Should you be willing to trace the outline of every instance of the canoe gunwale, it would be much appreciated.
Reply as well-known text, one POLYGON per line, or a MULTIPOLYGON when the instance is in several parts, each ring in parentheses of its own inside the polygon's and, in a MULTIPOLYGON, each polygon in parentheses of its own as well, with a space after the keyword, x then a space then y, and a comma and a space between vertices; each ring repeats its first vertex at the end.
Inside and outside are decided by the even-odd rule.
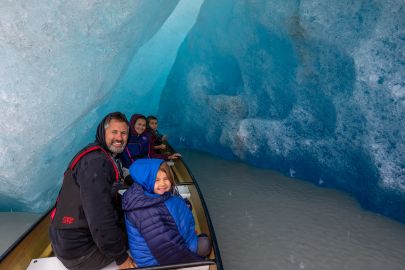
POLYGON ((184 165, 187 169, 194 182, 194 185, 200 197, 201 202, 206 218, 207 223, 210 231, 210 235, 212 243, 213 243, 213 247, 215 255, 215 260, 217 265, 217 269, 219 270, 223 270, 222 260, 221 258, 219 249, 215 233, 211 219, 203 196, 199 186, 194 176, 191 172, 189 168, 186 163, 182 160, 182 161, 184 165))
POLYGON ((215 261, 211 260, 205 260, 207 261, 197 262, 186 263, 176 264, 167 265, 157 266, 142 267, 134 268, 131 269, 153 270, 159 270, 178 269, 182 269, 190 267, 207 266, 211 265, 215 265, 215 261))
MULTIPOLYGON (((197 191, 203 208, 207 223, 210 233, 211 240, 213 244, 216 265, 218 270, 223 270, 223 266, 222 261, 220 254, 219 248, 216 237, 215 232, 205 201, 197 181, 190 169, 181 156, 180 159, 186 169, 188 173, 191 177, 193 184, 195 187, 197 191)), ((173 153, 176 153, 175 149, 171 146, 168 147, 171 148, 173 153)))

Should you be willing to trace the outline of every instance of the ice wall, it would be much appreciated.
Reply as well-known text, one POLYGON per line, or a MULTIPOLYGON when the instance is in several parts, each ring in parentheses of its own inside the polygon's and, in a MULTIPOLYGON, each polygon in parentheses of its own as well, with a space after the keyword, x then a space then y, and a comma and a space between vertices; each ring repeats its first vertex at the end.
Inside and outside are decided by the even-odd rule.
POLYGON ((337 187, 353 193, 364 207, 372 209, 405 222, 405 82, 405 4, 403 0, 349 0, 337 1, 311 0, 263 1, 205 0, 196 23, 181 47, 162 94, 159 115, 172 141, 185 146, 215 153, 225 157, 241 159, 255 165, 280 170, 291 176, 309 180, 321 186, 337 187))
POLYGON ((176 57, 178 49, 190 29, 193 25, 196 19, 203 0, 183 0, 178 3, 175 9, 155 35, 146 43, 141 47, 130 63, 124 74, 120 78, 117 84, 114 88, 114 93, 118 97, 123 110, 129 117, 134 113, 140 112, 146 115, 157 114, 162 89, 165 84, 168 75, 176 57))
POLYGON ((73 1, 19 1, 3 1, 0 10, 0 106, 1 110, 0 203, 0 211, 43 210, 50 205, 59 188, 60 178, 67 163, 77 150, 93 139, 95 128, 99 120, 109 111, 122 110, 129 115, 134 112, 153 113, 158 109, 161 126, 174 144, 216 153, 224 157, 240 159, 255 165, 280 170, 292 176, 309 180, 319 185, 337 187, 355 194, 363 205, 405 222, 405 149, 404 144, 405 68, 405 27, 404 2, 399 0, 287 1, 265 0, 205 0, 200 11, 201 0, 73 1))
POLYGON ((48 208, 59 189, 60 179, 67 164, 77 150, 94 139, 95 127, 108 110, 121 110, 121 105, 114 92, 116 83, 140 47, 151 39, 161 27, 176 6, 179 0, 129 1, 99 1, 95 0, 75 1, 22 1, 2 1, 0 11, 0 109, 0 129, 3 133, 0 137, 0 211, 34 210, 39 211, 48 208))

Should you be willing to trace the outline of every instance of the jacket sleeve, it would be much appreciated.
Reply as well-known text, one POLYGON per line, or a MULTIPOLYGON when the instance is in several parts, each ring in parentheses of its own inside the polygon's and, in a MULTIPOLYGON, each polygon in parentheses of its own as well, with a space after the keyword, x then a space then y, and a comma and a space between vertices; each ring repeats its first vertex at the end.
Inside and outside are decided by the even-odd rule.
POLYGON ((150 250, 146 242, 140 233, 135 226, 131 222, 127 215, 125 219, 128 237, 128 241, 131 254, 136 263, 138 267, 143 267, 147 266, 158 265, 158 263, 153 255, 150 250))
POLYGON ((149 154, 150 158, 154 158, 159 159, 168 160, 169 155, 163 154, 161 154, 157 153, 155 148, 150 144, 149 150, 149 154))
POLYGON ((168 208, 172 215, 175 221, 178 228, 179 232, 182 236, 186 242, 187 246, 192 252, 197 253, 198 241, 198 237, 195 232, 195 222, 192 213, 182 198, 176 195, 173 199, 175 207, 168 208))
POLYGON ((149 158, 153 158, 166 160, 170 159, 167 157, 170 155, 163 154, 159 154, 154 147, 153 138, 152 134, 150 132, 146 132, 145 135, 147 136, 148 140, 148 156, 149 158))
POLYGON ((113 205, 113 201, 115 194, 112 194, 112 185, 115 180, 114 170, 110 160, 107 159, 103 153, 91 153, 85 156, 78 164, 77 181, 80 187, 80 195, 85 216, 89 226, 93 239, 97 246, 104 255, 114 258, 118 266, 127 259, 126 247, 121 230, 118 224, 118 217, 113 205))

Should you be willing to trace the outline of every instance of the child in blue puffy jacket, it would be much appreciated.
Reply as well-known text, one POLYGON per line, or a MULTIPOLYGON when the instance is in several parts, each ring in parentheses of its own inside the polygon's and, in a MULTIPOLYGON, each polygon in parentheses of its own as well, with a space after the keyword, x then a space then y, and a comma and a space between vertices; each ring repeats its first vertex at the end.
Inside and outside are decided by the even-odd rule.
POLYGON ((208 255, 211 250, 211 245, 209 239, 205 236, 196 236, 194 219, 190 210, 183 198, 175 192, 173 175, 169 167, 163 160, 157 159, 138 159, 130 167, 130 172, 131 176, 135 182, 131 186, 123 195, 122 204, 125 215, 125 220, 127 229, 129 245, 131 254, 138 267, 173 264, 180 263, 202 261, 204 257, 208 255))

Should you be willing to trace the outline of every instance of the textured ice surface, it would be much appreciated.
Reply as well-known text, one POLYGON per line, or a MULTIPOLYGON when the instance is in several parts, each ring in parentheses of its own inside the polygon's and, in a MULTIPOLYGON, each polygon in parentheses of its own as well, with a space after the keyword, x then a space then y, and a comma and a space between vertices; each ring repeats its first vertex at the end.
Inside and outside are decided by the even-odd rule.
POLYGON ((228 158, 236 158, 255 165, 276 169, 292 176, 306 179, 323 186, 337 187, 354 193, 363 205, 405 222, 405 126, 405 54, 405 4, 402 0, 334 1, 309 0, 293 1, 260 0, 254 1, 229 0, 183 1, 172 0, 104 1, 89 0, 77 2, 55 1, 3 1, 0 11, 0 127, 3 134, 0 138, 0 210, 42 210, 48 207, 56 195, 65 166, 77 150, 93 139, 96 125, 105 113, 120 109, 129 115, 135 112, 150 113, 159 112, 161 126, 175 144, 212 152, 228 158))
POLYGON ((148 41, 157 32, 176 6, 178 0, 152 1, 67 1, 56 0, 52 1, 2 1, 0 12, 0 103, 1 112, 0 129, 2 133, 0 140, 1 155, 0 160, 0 209, 4 211, 27 209, 36 211, 46 209, 54 198, 64 169, 76 150, 94 139, 95 127, 107 110, 119 110, 121 106, 115 97, 114 86, 139 48, 148 41))
POLYGON ((156 114, 159 104, 161 92, 172 65, 175 60, 178 48, 195 21, 200 7, 203 0, 194 0, 192 1, 184 0, 179 2, 176 8, 152 39, 142 46, 131 62, 115 88, 115 92, 120 99, 120 103, 125 109, 129 117, 135 112, 141 112, 146 115, 152 114, 156 114))
POLYGON ((405 221, 405 89, 405 1, 320 1, 307 0, 299 1, 243 1, 204 1, 197 21, 181 47, 162 94, 161 105, 159 113, 162 122, 168 125, 171 138, 182 145, 216 153, 229 158, 238 158, 255 165, 277 169, 291 176, 307 179, 322 186, 332 186, 344 189, 355 194, 363 206, 378 210, 385 214, 405 221))

